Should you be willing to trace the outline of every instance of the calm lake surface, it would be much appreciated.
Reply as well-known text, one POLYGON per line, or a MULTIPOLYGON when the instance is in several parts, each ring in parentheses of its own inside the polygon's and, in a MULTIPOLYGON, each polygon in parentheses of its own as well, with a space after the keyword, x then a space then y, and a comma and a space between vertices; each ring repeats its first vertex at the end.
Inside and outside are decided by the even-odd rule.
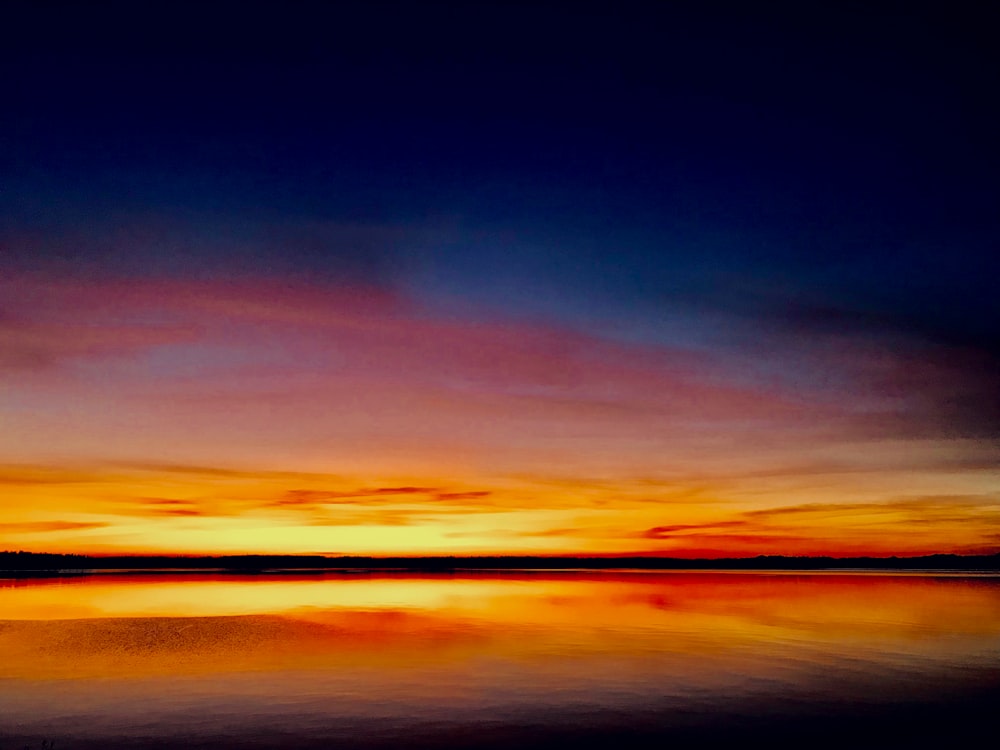
POLYGON ((1000 726, 1000 578, 994 576, 861 573, 545 573, 446 576, 333 574, 303 576, 137 575, 0 581, 0 750, 31 748, 162 747, 245 748, 544 747, 567 742, 613 747, 699 747, 764 742, 772 746, 939 746, 993 735, 1000 726))

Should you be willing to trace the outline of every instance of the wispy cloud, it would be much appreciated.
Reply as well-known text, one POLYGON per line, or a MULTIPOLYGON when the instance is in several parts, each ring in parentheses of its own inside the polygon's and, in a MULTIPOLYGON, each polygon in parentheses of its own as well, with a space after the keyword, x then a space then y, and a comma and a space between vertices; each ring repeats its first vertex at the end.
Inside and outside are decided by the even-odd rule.
POLYGON ((893 549, 912 552, 935 551, 934 543, 948 550, 980 549, 991 544, 991 534, 1000 529, 1000 496, 992 494, 910 496, 875 502, 818 502, 753 509, 734 513, 725 519, 694 523, 663 524, 636 532, 635 537, 671 543, 667 549, 689 553, 693 550, 727 549, 748 551, 766 547, 772 555, 784 550, 789 554, 820 554, 819 549, 842 554, 888 553, 893 549))
POLYGON ((201 517, 208 514, 194 508, 158 508, 147 511, 147 515, 153 515, 171 517, 201 517))
POLYGON ((485 500, 494 493, 487 490, 465 491, 453 491, 432 487, 403 486, 401 487, 365 487, 343 490, 303 489, 293 489, 284 491, 277 497, 265 501, 264 504, 269 507, 313 508, 321 506, 344 505, 364 505, 369 506, 406 503, 434 504, 441 503, 465 507, 469 505, 494 505, 485 500))
POLYGON ((52 521, 26 521, 22 522, 6 522, 0 523, 0 533, 19 534, 28 534, 65 531, 79 531, 106 527, 110 525, 105 522, 52 521))
POLYGON ((323 527, 380 526, 393 527, 417 525, 426 520, 426 515, 412 510, 390 510, 379 508, 343 511, 327 514, 316 513, 308 516, 305 521, 306 525, 323 527))
POLYGON ((743 516, 754 519, 764 519, 818 515, 851 515, 911 514, 916 521, 943 513, 958 517, 974 519, 980 513, 995 514, 1000 521, 1000 496, 988 494, 969 495, 923 495, 888 499, 882 502, 852 503, 811 503, 746 511, 743 516))
POLYGON ((93 469, 68 468, 42 465, 24 465, 20 464, 8 465, 0 465, 0 485, 15 486, 51 486, 78 484, 97 481, 101 481, 102 477, 101 473, 93 469))
POLYGON ((696 524, 680 524, 657 526, 642 532, 641 537, 649 539, 667 539, 679 534, 694 532, 716 531, 720 529, 738 528, 748 526, 750 522, 743 520, 734 520, 696 524))
POLYGON ((37 322, 0 318, 0 373, 6 371, 11 374, 54 369, 68 362, 82 359, 124 356, 166 345, 194 341, 200 336, 197 327, 190 325, 121 323, 117 324, 96 321, 79 323, 68 320, 37 322))

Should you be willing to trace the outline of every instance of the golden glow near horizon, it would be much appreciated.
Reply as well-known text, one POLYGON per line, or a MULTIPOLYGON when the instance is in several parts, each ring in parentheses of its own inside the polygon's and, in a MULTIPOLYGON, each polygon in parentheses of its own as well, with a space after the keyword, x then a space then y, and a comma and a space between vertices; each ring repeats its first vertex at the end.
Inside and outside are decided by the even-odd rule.
MULTIPOLYGON (((619 343, 539 324, 437 320, 380 291, 247 284, 112 281, 85 288, 56 281, 23 280, 1 286, 14 312, 0 329, 4 357, 0 363, 0 549, 83 553, 538 554, 654 554, 700 556, 985 553, 1000 550, 1000 479, 995 446, 987 440, 933 434, 918 418, 926 392, 876 388, 893 368, 918 371, 922 365, 860 350, 844 358, 837 373, 847 384, 839 395, 753 383, 693 352, 619 343)), ((946 374, 946 365, 932 360, 926 370, 946 374)))
POLYGON ((915 554, 976 548, 984 529, 1000 527, 1000 510, 974 497, 940 495, 884 498, 885 475, 871 485, 859 482, 852 488, 853 503, 838 500, 844 485, 825 491, 813 489, 808 503, 795 502, 796 493, 767 482, 720 482, 717 490, 646 480, 592 484, 523 479, 515 481, 450 484, 425 477, 349 481, 339 475, 239 472, 180 467, 107 468, 90 471, 8 467, 2 479, 7 493, 17 490, 18 506, 6 508, 0 531, 10 549, 95 553, 132 552, 215 554, 256 552, 325 554, 623 553, 638 551, 672 553, 684 556, 730 554, 915 554), (752 496, 760 485, 767 489, 764 503, 752 496))

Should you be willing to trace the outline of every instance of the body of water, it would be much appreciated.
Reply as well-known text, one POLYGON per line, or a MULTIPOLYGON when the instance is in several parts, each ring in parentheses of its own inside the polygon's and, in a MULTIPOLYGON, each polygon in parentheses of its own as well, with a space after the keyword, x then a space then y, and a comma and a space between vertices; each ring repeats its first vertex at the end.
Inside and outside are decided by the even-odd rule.
POLYGON ((476 574, 445 576, 339 574, 302 576, 138 575, 0 581, 0 749, 128 747, 529 748, 565 743, 630 747, 702 747, 763 742, 773 747, 935 745, 971 741, 1000 725, 1000 578, 993 576, 862 573, 587 573, 476 574))

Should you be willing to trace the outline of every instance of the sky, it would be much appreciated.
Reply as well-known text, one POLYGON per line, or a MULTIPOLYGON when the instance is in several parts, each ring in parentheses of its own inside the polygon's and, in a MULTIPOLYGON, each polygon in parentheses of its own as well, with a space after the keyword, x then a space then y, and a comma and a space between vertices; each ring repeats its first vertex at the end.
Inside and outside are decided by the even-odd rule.
POLYGON ((0 57, 0 549, 85 553, 534 554, 726 556, 1000 553, 1000 160, 998 154, 1000 66, 984 8, 896 3, 723 4, 553 3, 67 3, 5 2, 0 57))

